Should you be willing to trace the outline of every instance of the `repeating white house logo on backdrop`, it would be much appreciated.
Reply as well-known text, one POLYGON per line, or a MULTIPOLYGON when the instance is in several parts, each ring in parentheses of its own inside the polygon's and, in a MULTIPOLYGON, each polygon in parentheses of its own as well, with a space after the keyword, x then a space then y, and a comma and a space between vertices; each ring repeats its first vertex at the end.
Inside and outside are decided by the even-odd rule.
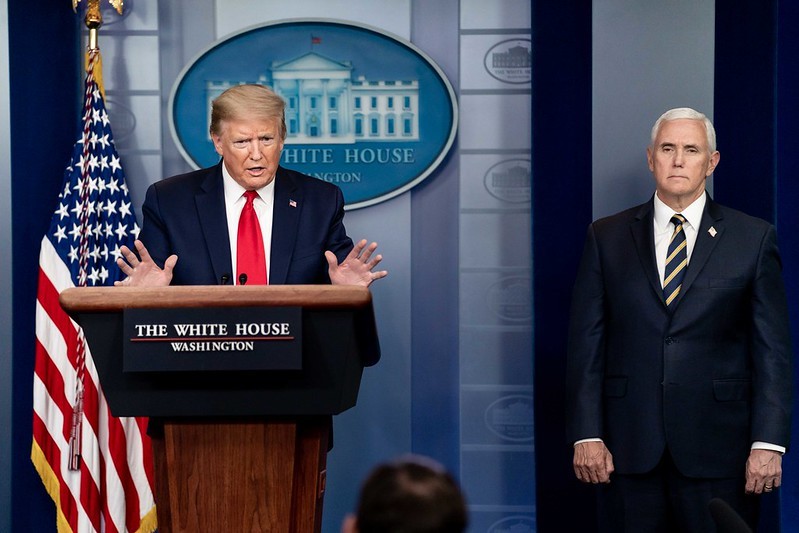
POLYGON ((284 166, 336 184, 342 188, 348 209, 369 206, 401 194, 427 178, 444 159, 455 138, 457 123, 457 105, 453 89, 440 68, 413 44, 381 30, 346 22, 302 19, 283 21, 250 28, 216 42, 187 66, 177 80, 170 98, 169 118, 173 136, 184 157, 195 168, 211 166, 219 161, 208 133, 211 101, 229 87, 242 83, 260 83, 272 87, 286 102, 287 137, 281 161, 284 166))
POLYGON ((488 309, 501 319, 511 322, 529 322, 532 318, 531 279, 527 276, 508 276, 497 281, 488 288, 486 300, 488 309))
POLYGON ((484 185, 489 194, 502 201, 513 203, 531 203, 531 161, 527 159, 508 159, 495 164, 489 168, 484 177, 484 185))
POLYGON ((484 58, 484 65, 487 72, 493 77, 503 82, 515 84, 522 84, 529 83, 532 78, 532 41, 528 39, 511 39, 499 42, 490 48, 484 58))
POLYGON ((495 401, 487 407, 484 416, 486 427, 492 432, 504 440, 515 442, 532 442, 534 436, 533 421, 534 417, 533 400, 531 396, 521 395, 508 395, 495 401))

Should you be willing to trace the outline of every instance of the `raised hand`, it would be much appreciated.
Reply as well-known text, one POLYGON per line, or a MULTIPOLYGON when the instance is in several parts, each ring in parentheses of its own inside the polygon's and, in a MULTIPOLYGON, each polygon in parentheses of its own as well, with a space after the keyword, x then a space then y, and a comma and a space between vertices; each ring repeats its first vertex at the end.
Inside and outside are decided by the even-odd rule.
POLYGON ((113 284, 116 286, 153 287, 166 286, 170 284, 174 267, 178 259, 177 255, 172 255, 166 260, 163 270, 156 264, 141 241, 137 239, 134 243, 139 256, 126 246, 121 247, 122 257, 115 262, 127 277, 113 284))
POLYGON ((382 255, 373 255, 377 247, 377 242, 372 242, 367 248, 367 240, 361 239, 354 247, 344 260, 339 264, 336 256, 330 251, 326 251, 325 256, 329 266, 329 276, 333 284, 346 285, 359 285, 367 287, 375 280, 383 278, 389 273, 385 270, 373 271, 382 259, 382 255))

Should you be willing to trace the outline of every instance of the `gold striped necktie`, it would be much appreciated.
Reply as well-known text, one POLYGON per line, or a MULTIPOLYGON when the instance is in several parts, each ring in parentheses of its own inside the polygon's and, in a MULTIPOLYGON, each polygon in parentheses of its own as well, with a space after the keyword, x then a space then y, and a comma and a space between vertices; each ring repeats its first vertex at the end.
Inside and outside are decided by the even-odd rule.
POLYGON ((687 243, 685 233, 683 229, 683 224, 686 220, 684 216, 680 214, 676 214, 670 219, 674 226, 674 230, 669 244, 665 267, 665 276, 663 288, 663 295, 666 305, 669 306, 679 294, 687 266, 688 261, 687 256, 687 243))

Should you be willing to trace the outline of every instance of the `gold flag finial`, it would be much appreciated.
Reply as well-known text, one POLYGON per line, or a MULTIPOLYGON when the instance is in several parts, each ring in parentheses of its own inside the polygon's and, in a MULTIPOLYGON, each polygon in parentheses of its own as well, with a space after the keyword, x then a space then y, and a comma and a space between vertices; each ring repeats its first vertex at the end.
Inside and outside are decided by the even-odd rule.
MULTIPOLYGON (((97 32, 102 24, 103 20, 100 8, 100 0, 86 0, 88 5, 85 17, 85 22, 86 26, 89 30, 89 49, 97 49, 97 32)), ((110 5, 121 15, 124 7, 124 0, 107 0, 110 5)), ((72 0, 73 11, 77 12, 77 7, 83 0, 72 0)))

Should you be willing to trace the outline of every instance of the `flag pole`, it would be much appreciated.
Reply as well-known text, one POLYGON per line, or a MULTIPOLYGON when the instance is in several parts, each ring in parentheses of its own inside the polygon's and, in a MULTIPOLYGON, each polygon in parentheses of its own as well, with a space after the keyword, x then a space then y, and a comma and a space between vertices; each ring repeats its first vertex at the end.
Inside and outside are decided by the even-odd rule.
MULTIPOLYGON (((82 450, 82 428, 84 401, 85 358, 86 354, 85 340, 81 329, 78 334, 77 347, 75 400, 73 406, 69 443, 69 450, 68 469, 72 471, 80 470, 82 450)), ((102 81, 101 57, 99 51, 98 40, 99 30, 103 22, 100 6, 100 0, 87 0, 87 9, 84 21, 89 31, 89 37, 86 67, 88 80, 93 78, 104 98, 104 87, 102 81)), ((88 221, 88 199, 89 191, 88 168, 81 169, 85 175, 81 181, 80 195, 84 197, 83 208, 81 215, 81 226, 85 228, 88 221)), ((87 248, 88 242, 87 235, 83 233, 80 240, 80 266, 79 285, 85 285, 87 277, 86 265, 88 252, 87 248)), ((85 161, 89 161, 88 146, 88 121, 84 125, 84 149, 85 161)), ((109 0, 110 4, 122 15, 122 0, 109 0)), ((77 12, 77 5, 83 0, 72 0, 73 11, 77 12)))

